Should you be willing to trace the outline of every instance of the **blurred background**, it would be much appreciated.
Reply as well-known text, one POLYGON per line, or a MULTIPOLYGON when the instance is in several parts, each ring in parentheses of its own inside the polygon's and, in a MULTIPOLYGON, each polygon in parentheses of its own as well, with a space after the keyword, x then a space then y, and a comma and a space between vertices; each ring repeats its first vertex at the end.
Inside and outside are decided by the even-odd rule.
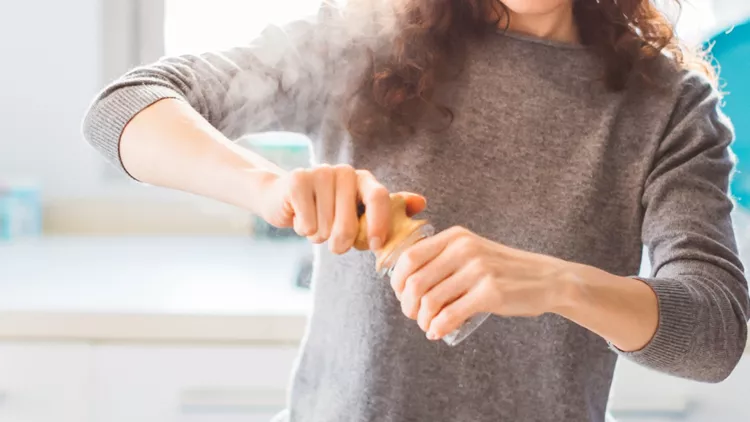
MULTIPOLYGON (((110 167, 82 140, 79 123, 90 101, 104 84, 137 64, 151 62, 163 55, 223 48, 249 40, 270 22, 280 23, 315 10, 319 0, 30 0, 4 2, 0 28, 0 80, 4 81, 0 104, 0 422, 195 422, 266 421, 283 406, 290 373, 309 309, 309 246, 286 233, 273 230, 242 211, 192 196, 135 184, 110 167)), ((664 9, 678 23, 679 34, 693 41, 709 43, 720 66, 727 111, 738 132, 734 149, 740 160, 732 188, 738 204, 734 220, 746 263, 750 263, 750 4, 746 0, 692 0, 680 11, 665 4, 664 9)), ((620 422, 669 422, 750 421, 750 350, 733 377, 721 385, 703 385, 665 376, 622 362, 618 367, 612 410, 620 422)), ((273 133, 247 137, 240 141, 290 168, 307 164, 307 141, 298 135, 273 133)))

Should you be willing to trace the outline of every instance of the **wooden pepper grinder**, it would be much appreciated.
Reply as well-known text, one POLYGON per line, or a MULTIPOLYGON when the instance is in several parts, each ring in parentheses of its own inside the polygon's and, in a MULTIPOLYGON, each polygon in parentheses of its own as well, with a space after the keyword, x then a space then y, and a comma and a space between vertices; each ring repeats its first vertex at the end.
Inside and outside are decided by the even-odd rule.
MULTIPOLYGON (((417 220, 407 216, 407 207, 404 198, 398 195, 391 194, 391 225, 386 243, 380 249, 372 251, 376 257, 376 270, 382 275, 389 274, 395 265, 400 253, 415 243, 434 234, 434 228, 425 220, 417 220)), ((359 221, 359 231, 353 247, 359 250, 369 250, 367 234, 367 223, 364 210, 361 210, 359 221)))
MULTIPOLYGON (((434 228, 425 220, 416 220, 407 216, 406 203, 402 196, 391 195, 391 212, 392 216, 391 225, 387 242, 378 250, 372 251, 376 257, 376 270, 382 276, 390 276, 401 254, 411 246, 425 238, 434 235, 434 228)), ((454 346, 460 343, 476 330, 490 315, 489 313, 480 313, 471 317, 460 327, 442 338, 444 342, 450 346, 454 346)), ((354 246, 358 250, 368 250, 367 225, 364 211, 362 208, 359 219, 359 231, 354 246)))

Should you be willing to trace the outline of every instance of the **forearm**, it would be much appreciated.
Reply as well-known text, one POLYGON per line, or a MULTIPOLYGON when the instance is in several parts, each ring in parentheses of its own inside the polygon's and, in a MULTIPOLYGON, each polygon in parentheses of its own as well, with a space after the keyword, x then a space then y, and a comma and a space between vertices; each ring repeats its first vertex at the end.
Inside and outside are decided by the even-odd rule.
POLYGON ((730 273, 725 273, 715 267, 688 262, 677 263, 678 273, 673 273, 675 268, 662 268, 663 277, 640 280, 616 276, 594 268, 572 263, 560 280, 564 292, 556 303, 554 312, 594 332, 610 342, 619 353, 640 364, 672 375, 705 382, 720 382, 731 373, 743 353, 747 336, 747 293, 740 288, 736 294, 719 281, 734 279, 730 273))
POLYGON ((134 178, 148 184, 180 190, 207 197, 254 211, 254 199, 259 196, 261 187, 275 174, 282 172, 280 168, 262 157, 233 143, 210 124, 187 103, 174 99, 163 99, 141 111, 127 124, 120 139, 119 152, 125 170, 134 178))
POLYGON ((578 264, 571 264, 558 282, 563 283, 565 287, 554 312, 588 329, 602 337, 619 349, 625 351, 634 351, 642 349, 653 337, 657 329, 659 321, 659 312, 656 294, 646 283, 636 279, 617 276, 595 268, 578 264))

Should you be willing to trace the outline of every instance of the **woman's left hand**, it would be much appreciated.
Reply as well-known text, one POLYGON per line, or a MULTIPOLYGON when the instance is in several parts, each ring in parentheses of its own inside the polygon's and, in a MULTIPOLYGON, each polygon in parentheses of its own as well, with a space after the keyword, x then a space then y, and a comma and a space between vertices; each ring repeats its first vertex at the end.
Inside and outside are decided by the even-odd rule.
POLYGON ((556 258, 518 250, 491 241, 460 227, 454 227, 422 241, 409 248, 399 259, 391 277, 391 285, 400 301, 404 315, 416 320, 431 340, 439 339, 451 332, 475 314, 487 312, 505 316, 536 316, 553 311, 562 297, 561 291, 567 283, 559 282, 565 268, 570 264, 556 258))

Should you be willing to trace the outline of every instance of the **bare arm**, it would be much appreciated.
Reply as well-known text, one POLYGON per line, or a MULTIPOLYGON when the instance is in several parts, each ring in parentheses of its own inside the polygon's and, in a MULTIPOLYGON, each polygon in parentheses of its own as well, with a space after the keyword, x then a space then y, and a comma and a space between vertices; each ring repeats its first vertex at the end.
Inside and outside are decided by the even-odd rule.
POLYGON ((272 130, 306 133, 317 123, 325 101, 322 81, 326 79, 327 66, 321 46, 327 36, 315 22, 318 16, 279 27, 271 26, 248 45, 224 51, 164 58, 155 63, 134 69, 106 87, 95 100, 88 112, 83 126, 85 138, 110 161, 135 179, 149 184, 181 190, 215 199, 255 211, 253 200, 257 198, 259 185, 282 170, 260 156, 235 145, 231 141, 244 135, 272 130))
POLYGON ((188 104, 177 99, 163 99, 146 108, 135 116, 125 128, 121 137, 119 150, 122 164, 129 174, 141 181, 155 185, 189 192, 241 207, 258 213, 254 206, 266 183, 272 180, 274 175, 283 174, 282 170, 262 157, 233 143, 188 104))
MULTIPOLYGON (((388 192, 367 170, 356 170, 347 165, 321 166, 287 173, 258 155, 233 144, 230 140, 243 135, 272 130, 312 134, 323 119, 331 90, 327 83, 336 79, 333 57, 337 54, 327 41, 336 25, 329 23, 325 26, 299 21, 283 27, 269 27, 261 36, 248 46, 221 52, 165 58, 154 64, 135 69, 107 87, 94 102, 84 122, 84 134, 89 141, 116 165, 136 179, 150 184, 194 193, 248 209, 278 227, 294 227, 297 233, 317 243, 327 242, 332 252, 343 253, 351 247, 358 232, 357 201, 361 200, 368 208, 368 239, 375 248, 388 236, 390 200, 388 192)), ((323 7, 319 18, 334 10, 323 7)))

